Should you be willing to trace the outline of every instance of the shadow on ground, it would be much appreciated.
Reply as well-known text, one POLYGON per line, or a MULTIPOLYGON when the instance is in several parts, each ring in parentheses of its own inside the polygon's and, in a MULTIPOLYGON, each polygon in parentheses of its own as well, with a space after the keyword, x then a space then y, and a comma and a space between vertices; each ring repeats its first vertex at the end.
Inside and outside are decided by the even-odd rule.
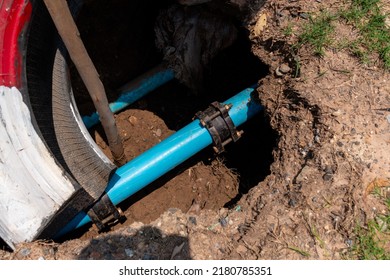
POLYGON ((165 235, 157 228, 149 226, 145 226, 137 230, 132 228, 127 228, 123 234, 107 235, 92 239, 86 247, 79 254, 78 259, 83 260, 124 260, 128 259, 137 260, 168 260, 172 259, 179 260, 186 260, 191 259, 188 239, 185 237, 177 235, 165 235))

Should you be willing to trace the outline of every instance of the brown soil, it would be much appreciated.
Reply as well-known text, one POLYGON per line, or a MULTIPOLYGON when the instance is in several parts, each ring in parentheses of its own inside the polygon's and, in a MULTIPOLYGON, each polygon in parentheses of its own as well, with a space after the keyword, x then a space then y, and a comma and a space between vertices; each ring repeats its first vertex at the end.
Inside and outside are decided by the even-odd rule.
MULTIPOLYGON (((200 209, 211 209, 218 210, 235 197, 238 193, 238 177, 233 171, 229 169, 217 158, 206 164, 201 161, 195 163, 191 163, 189 167, 182 166, 167 178, 160 180, 132 198, 130 202, 126 202, 125 209, 130 203, 130 207, 126 212, 126 216, 127 220, 124 225, 128 225, 135 221, 140 221, 148 223, 158 218, 162 212, 171 208, 180 208, 183 212, 187 212, 194 205, 199 205, 200 209)), ((161 141, 172 133, 161 119, 149 111, 134 109, 130 109, 118 115, 116 120, 124 143, 125 153, 129 161, 161 141)), ((106 144, 100 136, 100 134, 96 132, 97 143, 101 146, 103 151, 111 158, 111 154, 106 144)))
MULTIPOLYGON (((252 42, 252 52, 268 66, 270 74, 259 80, 258 95, 265 108, 265 118, 278 136, 276 146, 271 146, 273 158, 269 173, 264 171, 266 163, 252 162, 253 173, 237 172, 225 160, 229 157, 214 157, 210 150, 202 153, 149 187, 130 202, 120 206, 125 210, 127 222, 117 225, 109 232, 99 233, 93 228, 83 231, 61 243, 40 241, 19 245, 15 252, 0 251, 0 259, 257 259, 342 259, 354 243, 354 228, 358 222, 362 224, 384 210, 384 206, 370 193, 374 187, 388 187, 390 178, 390 113, 390 74, 382 68, 378 60, 367 66, 346 52, 328 49, 322 58, 314 57, 309 49, 302 48, 297 57, 293 56, 290 47, 296 38, 285 36, 283 30, 292 21, 298 26, 308 20, 298 15, 344 5, 338 1, 274 1, 250 1, 256 9, 246 26, 252 42), (295 75, 297 58, 300 62, 299 77, 295 75), (251 178, 256 173, 261 173, 254 184, 251 178), (262 30, 260 22, 265 19, 266 23, 262 30), (244 182, 252 181, 247 187, 243 188, 244 182), (280 75, 281 66, 287 70, 280 75)), ((167 109, 152 96, 116 116, 125 145, 126 154, 130 160, 166 137, 191 119, 185 116, 164 122, 163 113, 167 109), (150 110, 153 106, 161 110, 150 110)), ((99 145, 110 156, 101 133, 98 129, 92 133, 99 145)), ((349 27, 340 24, 338 34, 354 36, 349 27)), ((254 126, 263 129, 260 118, 255 120, 254 126)), ((262 144, 257 140, 254 150, 261 149, 262 144)), ((249 139, 256 134, 246 133, 249 139)))

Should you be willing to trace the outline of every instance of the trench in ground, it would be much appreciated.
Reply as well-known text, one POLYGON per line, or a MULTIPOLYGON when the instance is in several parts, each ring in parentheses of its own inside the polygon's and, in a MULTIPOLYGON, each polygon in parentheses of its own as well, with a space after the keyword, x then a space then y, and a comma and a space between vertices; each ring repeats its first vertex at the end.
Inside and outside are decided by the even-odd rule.
MULTIPOLYGON (((216 156, 210 146, 142 190, 120 205, 127 215, 127 224, 136 221, 148 223, 170 208, 179 208, 184 212, 188 211, 193 203, 198 203, 206 209, 219 209, 223 207, 234 207, 241 197, 265 178, 269 174, 272 161, 272 151, 276 144, 276 134, 271 128, 265 116, 261 113, 239 128, 245 131, 242 137, 237 143, 227 145, 225 153, 216 156)), ((175 80, 166 84, 118 114, 116 119, 123 137, 129 134, 128 139, 124 142, 126 151, 133 157, 162 140, 164 136, 174 132, 192 121, 193 116, 197 111, 206 109, 212 101, 224 101, 247 87, 257 83, 260 79, 268 74, 268 67, 252 54, 247 32, 238 21, 239 36, 233 45, 222 51, 213 59, 206 69, 205 92, 196 96, 185 86, 175 80), (129 119, 136 120, 136 125, 129 124, 129 119)), ((125 1, 107 1, 99 0, 88 2, 81 11, 77 22, 86 47, 100 74, 108 95, 109 101, 114 101, 117 97, 116 89, 160 63, 163 57, 155 47, 154 23, 159 12, 170 5, 171 1, 125 1)), ((95 109, 75 69, 71 67, 72 84, 80 114, 90 114, 95 109)), ((110 156, 101 126, 99 125, 90 130, 91 135, 106 154, 110 156)))

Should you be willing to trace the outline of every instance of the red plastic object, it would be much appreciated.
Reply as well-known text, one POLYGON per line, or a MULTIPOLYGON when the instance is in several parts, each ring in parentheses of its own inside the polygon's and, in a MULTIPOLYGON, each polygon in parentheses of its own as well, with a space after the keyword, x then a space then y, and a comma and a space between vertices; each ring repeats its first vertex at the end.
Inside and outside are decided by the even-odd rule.
POLYGON ((13 86, 21 88, 22 82, 22 73, 23 61, 22 56, 24 39, 20 37, 26 29, 31 16, 32 6, 30 1, 22 0, 4 0, 0 2, 0 85, 11 87, 13 86))

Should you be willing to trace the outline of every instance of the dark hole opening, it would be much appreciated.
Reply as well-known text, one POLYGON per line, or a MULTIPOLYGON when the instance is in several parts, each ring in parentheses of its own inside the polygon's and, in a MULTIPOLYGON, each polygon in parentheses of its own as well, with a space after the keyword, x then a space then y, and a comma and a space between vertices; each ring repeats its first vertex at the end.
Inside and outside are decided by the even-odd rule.
POLYGON ((12 250, 5 242, 1 237, 0 239, 0 250, 7 251, 7 252, 11 252, 12 250))
MULTIPOLYGON (((104 1, 100 0, 88 2, 81 12, 78 21, 78 25, 85 44, 100 74, 107 91, 109 101, 113 101, 117 98, 116 89, 160 63, 162 59, 154 44, 154 23, 158 13, 161 9, 170 5, 173 1, 104 1)), ((238 38, 233 45, 222 51, 211 61, 206 70, 205 81, 205 92, 200 95, 193 95, 187 87, 175 80, 166 84, 131 106, 130 108, 150 111, 162 119, 171 130, 177 130, 191 122, 194 115, 197 111, 206 109, 209 104, 214 101, 224 101, 246 88, 255 84, 268 74, 268 67, 252 54, 247 31, 238 24, 239 33, 238 38)), ((272 161, 272 150, 276 144, 276 137, 264 115, 261 113, 241 127, 244 131, 244 135, 237 143, 228 145, 225 153, 218 156, 225 166, 232 170, 239 176, 239 189, 235 196, 225 202, 221 207, 233 207, 241 197, 265 178, 269 174, 272 161)), ((138 201, 149 195, 188 168, 201 162, 207 166, 216 158, 211 148, 207 148, 139 192, 122 204, 120 208, 129 209, 138 201)), ((75 70, 71 67, 72 84, 81 115, 93 112, 94 108, 84 87, 75 70)), ((102 128, 98 126, 91 131, 92 137, 96 129, 103 136, 102 128)), ((181 208, 174 204, 173 207, 181 208)))

